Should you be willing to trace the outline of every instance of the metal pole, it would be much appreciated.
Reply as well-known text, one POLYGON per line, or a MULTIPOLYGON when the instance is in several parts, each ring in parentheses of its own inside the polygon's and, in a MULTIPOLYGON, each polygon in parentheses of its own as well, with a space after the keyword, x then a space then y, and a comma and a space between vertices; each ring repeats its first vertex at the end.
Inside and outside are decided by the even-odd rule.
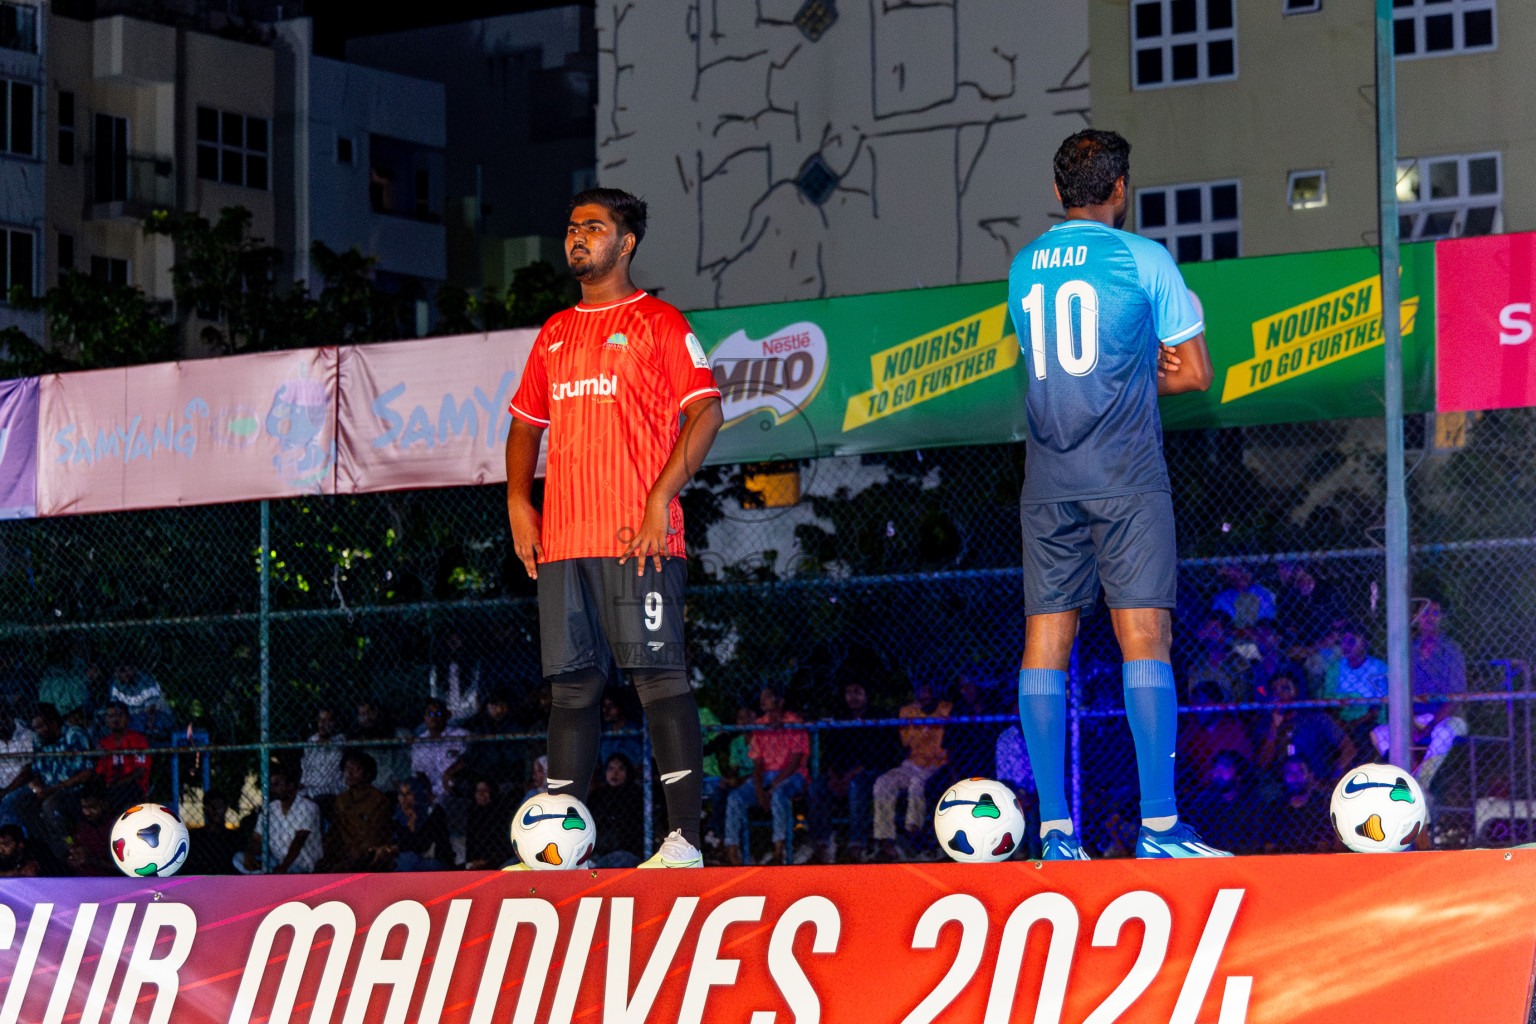
POLYGON ((259 738, 260 761, 259 772, 262 804, 263 870, 271 863, 270 792, 270 570, 271 553, 270 532, 270 502, 264 499, 260 504, 259 613, 259 738))
POLYGON ((1407 768, 1411 761, 1411 655, 1408 615, 1409 584, 1407 507, 1405 489, 1403 413, 1403 365, 1400 313, 1400 262, 1397 196, 1397 141, 1393 17, 1393 0, 1376 0, 1375 17, 1379 218, 1386 447, 1386 592, 1390 755, 1393 762, 1407 768))

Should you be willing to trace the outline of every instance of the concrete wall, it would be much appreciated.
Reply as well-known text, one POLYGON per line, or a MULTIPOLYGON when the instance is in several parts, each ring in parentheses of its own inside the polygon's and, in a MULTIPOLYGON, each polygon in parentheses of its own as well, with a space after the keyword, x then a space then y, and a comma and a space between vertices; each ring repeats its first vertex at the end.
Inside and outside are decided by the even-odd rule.
POLYGON ((1050 159, 1063 137, 1086 126, 1089 101, 1085 0, 958 0, 953 4, 837 4, 833 22, 795 24, 801 0, 765 0, 757 4, 704 4, 684 12, 669 4, 599 5, 598 163, 601 183, 639 192, 651 204, 651 225, 634 267, 637 279, 685 308, 785 300, 1003 278, 1013 253, 1047 227, 1059 208, 1051 193, 1050 159), (822 162, 825 193, 795 182, 813 159, 822 162))

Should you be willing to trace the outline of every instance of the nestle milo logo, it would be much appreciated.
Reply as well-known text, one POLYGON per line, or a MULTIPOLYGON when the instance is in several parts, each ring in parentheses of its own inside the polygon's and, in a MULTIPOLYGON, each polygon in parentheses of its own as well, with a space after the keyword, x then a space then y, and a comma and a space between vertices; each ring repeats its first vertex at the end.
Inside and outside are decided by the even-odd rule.
POLYGON ((816 323, 803 321, 788 325, 764 338, 754 339, 743 330, 730 335, 710 352, 709 361, 717 386, 721 389, 724 416, 729 423, 758 411, 771 412, 779 422, 791 418, 812 399, 825 377, 827 369, 827 345, 824 333, 816 323))

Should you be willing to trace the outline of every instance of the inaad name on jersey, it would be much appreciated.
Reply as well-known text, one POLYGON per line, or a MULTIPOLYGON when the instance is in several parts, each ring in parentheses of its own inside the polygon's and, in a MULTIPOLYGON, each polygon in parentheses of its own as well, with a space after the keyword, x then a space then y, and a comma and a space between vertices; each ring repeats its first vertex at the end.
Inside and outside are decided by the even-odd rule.
POLYGON ((1082 266, 1087 260, 1087 246, 1068 246, 1037 250, 1032 254, 1031 269, 1046 269, 1065 266, 1082 266))

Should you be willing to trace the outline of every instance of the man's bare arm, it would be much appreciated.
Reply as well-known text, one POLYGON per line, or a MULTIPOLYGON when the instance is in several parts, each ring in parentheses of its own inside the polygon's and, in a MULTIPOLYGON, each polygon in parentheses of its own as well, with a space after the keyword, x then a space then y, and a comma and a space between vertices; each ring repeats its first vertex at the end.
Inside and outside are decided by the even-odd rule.
POLYGON ((685 408, 683 427, 667 461, 648 495, 643 522, 621 557, 620 562, 637 555, 639 559, 637 568, 643 571, 645 557, 654 557, 657 570, 661 568, 661 559, 666 553, 666 539, 668 531, 668 507, 671 501, 701 467, 724 422, 720 399, 712 396, 698 399, 685 408))
POLYGON ((541 534, 542 520, 540 513, 533 507, 531 495, 540 445, 544 430, 514 417, 511 422, 505 451, 508 514, 516 552, 530 578, 537 579, 537 564, 542 558, 541 534))
POLYGON ((1215 379, 1203 333, 1174 347, 1161 346, 1158 379, 1158 396, 1181 394, 1194 391, 1207 391, 1215 379))

